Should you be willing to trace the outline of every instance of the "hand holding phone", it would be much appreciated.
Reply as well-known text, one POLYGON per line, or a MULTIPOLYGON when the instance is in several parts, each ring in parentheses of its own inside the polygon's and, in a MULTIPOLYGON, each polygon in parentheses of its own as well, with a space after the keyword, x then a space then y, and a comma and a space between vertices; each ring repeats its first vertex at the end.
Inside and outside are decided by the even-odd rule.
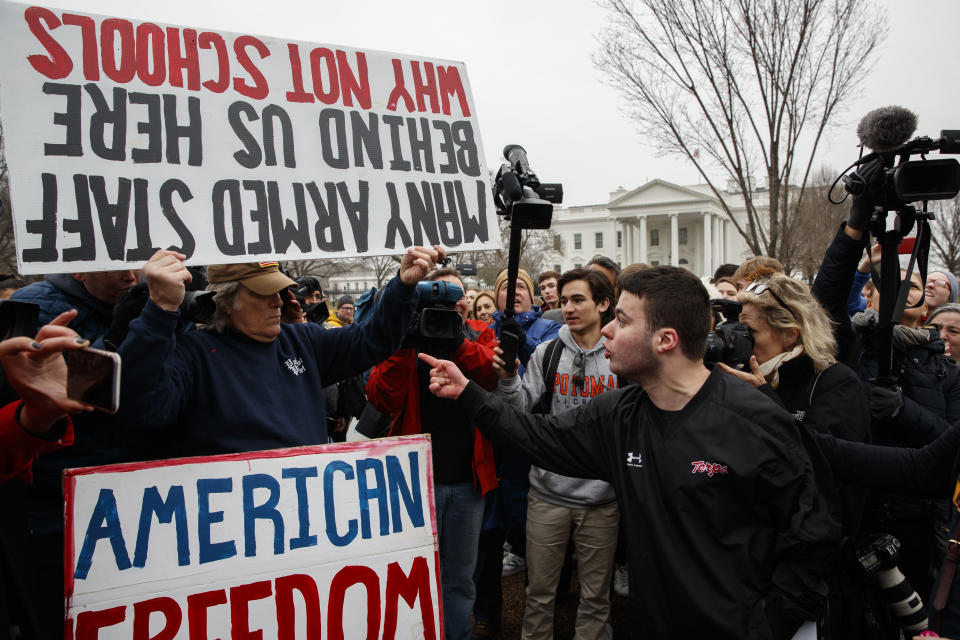
POLYGON ((509 373, 513 373, 516 368, 516 359, 521 345, 526 339, 524 332, 517 321, 512 318, 507 318, 502 322, 499 345, 502 351, 502 358, 504 362, 504 370, 509 373))

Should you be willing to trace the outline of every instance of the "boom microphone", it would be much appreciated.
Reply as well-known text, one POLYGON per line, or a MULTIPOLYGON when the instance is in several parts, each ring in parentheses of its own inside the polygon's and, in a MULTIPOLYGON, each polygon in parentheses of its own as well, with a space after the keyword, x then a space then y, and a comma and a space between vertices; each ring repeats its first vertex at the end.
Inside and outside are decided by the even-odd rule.
POLYGON ((917 125, 917 117, 913 112, 905 108, 897 106, 888 106, 872 110, 863 117, 857 127, 857 135, 864 146, 880 154, 896 150, 909 140, 917 125))

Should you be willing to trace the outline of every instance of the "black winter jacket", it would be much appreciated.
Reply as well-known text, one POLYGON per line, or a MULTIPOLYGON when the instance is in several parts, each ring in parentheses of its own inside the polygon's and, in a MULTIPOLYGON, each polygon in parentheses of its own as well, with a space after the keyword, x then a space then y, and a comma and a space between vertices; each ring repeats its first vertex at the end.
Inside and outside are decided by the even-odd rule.
POLYGON ((818 489, 809 458, 790 415, 761 393, 729 375, 715 371, 681 411, 669 412, 658 409, 638 385, 603 394, 588 404, 556 416, 523 415, 471 382, 458 402, 487 435, 521 448, 540 467, 569 476, 601 479, 614 484, 628 545, 633 621, 631 636, 637 638, 691 637, 704 634, 712 638, 790 638, 803 619, 813 619, 825 593, 824 577, 836 556, 840 529, 818 489))
MULTIPOLYGON (((769 384, 763 385, 758 389, 780 402, 799 421, 811 429, 850 441, 869 443, 871 439, 871 427, 868 401, 860 380, 850 368, 840 363, 833 364, 818 375, 810 358, 804 354, 781 365, 778 370, 780 383, 775 391, 769 384)), ((867 497, 867 491, 861 487, 853 485, 838 485, 841 520, 844 536, 853 537, 857 535, 867 497)))

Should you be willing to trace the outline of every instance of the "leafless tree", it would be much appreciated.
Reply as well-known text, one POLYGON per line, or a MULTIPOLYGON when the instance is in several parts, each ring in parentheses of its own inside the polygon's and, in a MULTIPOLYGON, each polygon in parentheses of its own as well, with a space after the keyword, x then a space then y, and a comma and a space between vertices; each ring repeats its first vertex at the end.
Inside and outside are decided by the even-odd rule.
POLYGON ((795 207, 794 215, 790 216, 783 233, 780 260, 793 271, 798 271, 808 283, 812 282, 821 265, 825 251, 836 233, 840 223, 846 218, 849 208, 847 204, 833 205, 827 198, 827 194, 837 172, 829 168, 821 168, 812 175, 805 196, 801 201, 793 203, 795 207))
POLYGON ((867 0, 636 0, 602 0, 611 16, 609 28, 602 34, 595 63, 626 101, 626 109, 658 152, 689 159, 720 201, 729 219, 754 253, 781 257, 785 239, 809 183, 814 159, 823 136, 848 98, 855 95, 874 61, 877 46, 886 33, 886 15, 867 0), (744 196, 747 218, 737 219, 722 194, 729 179, 744 196))
POLYGON ((934 262, 953 274, 960 273, 960 195, 950 200, 937 201, 931 206, 936 217, 931 225, 932 235, 931 240, 934 262))

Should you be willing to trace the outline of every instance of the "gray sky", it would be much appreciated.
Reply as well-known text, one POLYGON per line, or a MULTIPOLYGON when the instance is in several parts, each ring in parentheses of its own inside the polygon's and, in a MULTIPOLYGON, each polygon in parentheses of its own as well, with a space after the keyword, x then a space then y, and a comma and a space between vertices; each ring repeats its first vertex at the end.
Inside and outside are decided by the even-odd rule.
MULTIPOLYGON (((701 182, 692 166, 677 159, 656 157, 622 112, 619 96, 604 83, 590 60, 606 18, 604 11, 590 0, 544 0, 464 2, 453 0, 336 0, 272 0, 265 2, 213 0, 166 0, 148 3, 111 0, 60 0, 47 6, 118 16, 463 61, 468 70, 488 166, 498 167, 504 145, 517 142, 527 149, 532 167, 543 181, 565 183, 565 205, 602 204, 616 187, 634 188, 655 177, 685 184, 701 182)), ((960 129, 960 57, 957 53, 956 27, 960 22, 960 0, 875 0, 876 7, 887 7, 890 35, 882 46, 875 69, 864 85, 862 97, 851 102, 819 154, 819 163, 841 170, 857 157, 856 123, 868 110, 894 103, 913 109, 919 116, 918 134, 937 136, 942 128, 960 129)))

